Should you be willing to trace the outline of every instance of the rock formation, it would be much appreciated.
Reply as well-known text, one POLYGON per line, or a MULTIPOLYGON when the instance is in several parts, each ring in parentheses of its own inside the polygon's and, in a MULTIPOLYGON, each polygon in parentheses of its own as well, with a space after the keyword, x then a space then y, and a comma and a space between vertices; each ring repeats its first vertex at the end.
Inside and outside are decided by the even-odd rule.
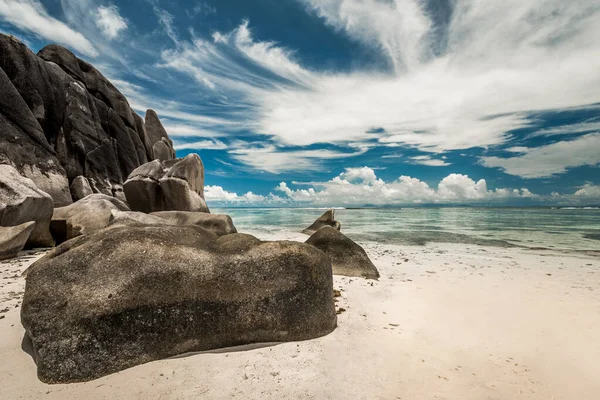
POLYGON ((324 253, 309 245, 293 242, 262 242, 250 235, 234 234, 219 237, 198 226, 145 226, 107 229, 66 242, 34 264, 28 271, 21 316, 23 324, 32 342, 40 379, 48 384, 87 381, 143 363, 183 353, 251 343, 304 340, 325 335, 336 327, 336 316, 333 298, 331 265, 324 253))
POLYGON ((132 110, 124 96, 98 70, 60 45, 48 45, 36 55, 14 37, 0 34, 0 160, 0 164, 12 164, 22 175, 33 180, 37 187, 51 196, 57 208, 72 203, 69 187, 78 176, 87 178, 92 191, 123 199, 122 183, 135 168, 155 158, 172 159, 175 155, 172 144, 154 111, 149 111, 147 118, 150 123, 150 133, 146 129, 143 119, 132 110))
POLYGON ((162 211, 184 211, 209 212, 208 208, 204 199, 204 168, 200 157, 196 154, 191 154, 182 159, 176 159, 163 162, 155 160, 141 166, 131 173, 124 185, 124 190, 128 203, 132 210, 148 213, 162 211))
POLYGON ((334 215, 334 211, 335 210, 331 209, 327 211, 320 217, 309 227, 303 230, 302 233, 309 235, 311 235, 317 231, 321 228, 325 226, 329 226, 334 228, 339 231, 341 228, 341 224, 337 221, 335 221, 334 215))
POLYGON ((31 233, 35 227, 35 222, 27 222, 20 225, 11 227, 0 227, 0 260, 12 258, 18 256, 19 252, 23 249, 31 233))
POLYGON ((234 233, 238 233, 230 216, 222 214, 212 214, 200 212, 170 211, 165 211, 163 212, 157 212, 150 214, 153 216, 159 217, 169 223, 175 225, 195 225, 206 229, 214 233, 218 236, 222 236, 234 233))
POLYGON ((32 180, 24 177, 11 165, 0 165, 0 226, 16 226, 31 221, 35 222, 35 227, 31 233, 27 242, 28 246, 33 247, 46 247, 53 246, 54 242, 49 231, 49 227, 53 211, 53 202, 51 197, 46 193, 37 188, 32 180))
POLYGON ((170 225, 170 223, 166 220, 157 216, 152 215, 140 212, 112 210, 111 215, 109 219, 109 227, 134 226, 159 225, 170 225))
POLYGON ((327 226, 321 228, 305 242, 314 246, 325 253, 331 261, 333 273, 339 275, 358 277, 363 277, 367 279, 378 279, 380 275, 376 267, 371 261, 363 248, 334 228, 327 226))
POLYGON ((121 201, 113 197, 101 194, 92 194, 68 206, 54 209, 52 217, 52 232, 55 236, 57 242, 61 242, 82 235, 89 234, 104 228, 109 224, 113 210, 122 211, 129 211, 129 207, 121 201))
POLYGON ((175 152, 172 141, 170 140, 166 131, 159 119, 155 111, 150 109, 146 111, 145 121, 145 125, 150 145, 152 146, 154 157, 152 158, 162 161, 167 161, 175 158, 175 152))
POLYGON ((80 175, 73 180, 70 187, 70 191, 72 195, 73 201, 77 201, 82 199, 89 195, 94 193, 92 189, 88 179, 80 175))

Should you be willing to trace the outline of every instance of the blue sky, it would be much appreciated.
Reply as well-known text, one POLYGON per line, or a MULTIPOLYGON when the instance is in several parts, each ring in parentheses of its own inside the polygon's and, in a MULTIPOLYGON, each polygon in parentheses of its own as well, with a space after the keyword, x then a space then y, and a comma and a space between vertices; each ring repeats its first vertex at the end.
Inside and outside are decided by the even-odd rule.
POLYGON ((176 145, 178 157, 197 151, 206 165, 206 197, 210 205, 360 205, 452 203, 498 204, 600 204, 600 4, 595 0, 297 0, 112 0, 0 0, 0 31, 17 36, 36 51, 49 43, 61 43, 98 67, 126 96, 141 116, 147 108, 155 108, 176 145))

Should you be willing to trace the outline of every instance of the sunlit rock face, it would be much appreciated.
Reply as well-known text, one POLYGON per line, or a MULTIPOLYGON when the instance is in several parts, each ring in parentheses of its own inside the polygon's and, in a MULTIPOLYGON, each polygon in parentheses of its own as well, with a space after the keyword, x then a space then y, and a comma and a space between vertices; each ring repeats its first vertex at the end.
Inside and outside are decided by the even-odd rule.
POLYGON ((141 166, 132 172, 124 185, 124 191, 128 202, 132 210, 148 213, 162 211, 178 211, 209 212, 204 197, 204 166, 198 154, 190 154, 184 158, 165 161, 155 160, 141 166))
MULTIPOLYGON (((36 55, 14 37, 0 34, 0 90, 0 163, 13 165, 22 175, 33 180, 37 187, 51 196, 56 207, 68 206, 73 200, 69 186, 80 177, 87 179, 92 192, 124 199, 122 187, 124 181, 134 169, 156 158, 167 160, 175 158, 173 146, 156 113, 150 109, 146 118, 150 124, 148 131, 143 119, 133 111, 124 95, 92 65, 78 58, 70 51, 59 45, 47 45, 36 55)), ((76 200, 82 198, 77 185, 74 194, 76 200)))
POLYGON ((127 226, 108 228, 91 235, 81 236, 63 244, 28 269, 21 319, 33 346, 40 380, 50 383, 65 383, 91 380, 135 365, 184 353, 252 343, 305 340, 328 334, 336 327, 331 265, 324 253, 309 245, 295 242, 263 242, 249 235, 231 234, 219 237, 208 230, 195 226, 127 226))

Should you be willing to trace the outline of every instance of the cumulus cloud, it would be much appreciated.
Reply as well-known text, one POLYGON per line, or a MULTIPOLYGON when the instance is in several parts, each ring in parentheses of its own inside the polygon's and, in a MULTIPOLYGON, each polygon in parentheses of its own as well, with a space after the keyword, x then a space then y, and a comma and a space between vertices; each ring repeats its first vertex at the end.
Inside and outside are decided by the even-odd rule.
POLYGON ((100 6, 97 11, 97 19, 96 23, 99 29, 101 29, 105 36, 111 40, 117 38, 121 32, 127 29, 127 24, 124 18, 119 14, 119 10, 117 6, 112 5, 110 6, 100 6))
POLYGON ((8 22, 21 30, 34 34, 47 40, 57 42, 70 47, 83 54, 93 57, 98 56, 98 51, 94 46, 84 35, 74 30, 64 23, 50 16, 42 4, 37 0, 0 0, 0 18, 8 22))
POLYGON ((457 174, 451 174, 438 183, 437 188, 430 187, 427 183, 409 176, 401 176, 393 182, 387 182, 377 177, 374 170, 368 167, 348 168, 343 173, 327 182, 311 183, 312 187, 308 189, 292 189, 284 181, 275 189, 283 193, 295 202, 308 202, 315 205, 362 205, 366 204, 381 205, 468 202, 495 201, 513 198, 531 198, 536 196, 526 189, 500 189, 488 190, 486 181, 482 179, 477 182, 465 175, 457 174))
POLYGON ((206 201, 220 204, 239 205, 282 205, 289 204, 288 200, 272 194, 265 196, 255 194, 250 191, 243 195, 239 195, 236 193, 227 191, 220 186, 215 186, 207 185, 204 192, 206 201))
POLYGON ((596 200, 596 201, 600 200, 600 185, 596 185, 589 183, 587 183, 573 194, 575 197, 583 199, 596 200))
POLYGON ((508 174, 519 176, 523 178, 540 178, 553 176, 564 173, 570 168, 581 166, 595 166, 600 164, 600 133, 591 133, 570 141, 563 141, 540 147, 527 149, 524 154, 514 157, 505 158, 495 157, 481 157, 482 164, 488 167, 498 167, 508 174))
POLYGON ((475 180, 464 174, 450 174, 444 178, 435 187, 417 178, 408 176, 401 176, 395 180, 387 182, 377 176, 374 169, 367 167, 348 168, 336 177, 324 182, 292 182, 296 186, 309 186, 293 188, 286 182, 282 182, 274 188, 274 192, 266 196, 257 195, 250 192, 242 196, 226 190, 219 186, 209 186, 207 200, 219 204, 241 205, 316 206, 323 207, 340 206, 387 205, 452 204, 491 204, 508 200, 523 201, 533 201, 537 204, 591 204, 600 201, 600 186, 589 183, 579 188, 573 193, 554 193, 550 195, 541 195, 533 193, 528 188, 500 188, 490 189, 485 179, 475 180))
POLYGON ((476 181, 465 175, 451 174, 440 181, 435 188, 417 178, 403 175, 391 182, 386 182, 377 176, 374 170, 368 167, 360 168, 347 168, 344 172, 328 181, 304 183, 294 182, 296 186, 311 186, 307 188, 292 188, 287 182, 282 182, 273 190, 281 195, 270 194, 259 199, 255 194, 239 195, 227 191, 221 187, 211 187, 210 200, 217 202, 241 203, 257 205, 320 206, 400 205, 436 204, 496 202, 508 199, 528 199, 543 200, 542 196, 536 195, 525 188, 513 189, 503 188, 489 189, 484 178, 476 181))

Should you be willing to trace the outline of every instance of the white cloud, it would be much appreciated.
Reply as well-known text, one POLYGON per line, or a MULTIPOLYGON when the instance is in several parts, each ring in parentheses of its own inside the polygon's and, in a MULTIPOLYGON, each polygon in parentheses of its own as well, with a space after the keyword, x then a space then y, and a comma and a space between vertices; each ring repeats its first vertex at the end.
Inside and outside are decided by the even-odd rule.
POLYGON ((314 188, 293 190, 283 181, 275 190, 282 192, 295 202, 308 202, 315 205, 361 205, 366 204, 383 205, 406 204, 467 202, 493 201, 504 200, 510 198, 528 198, 536 196, 526 189, 504 189, 488 190, 486 181, 482 179, 476 182, 467 176, 459 174, 450 174, 439 183, 437 189, 431 187, 426 183, 416 178, 403 176, 392 182, 386 182, 377 177, 373 169, 366 167, 360 168, 347 168, 345 172, 327 182, 317 183, 313 182, 314 188))
POLYGON ((217 12, 216 8, 206 3, 202 2, 197 2, 191 10, 187 10, 185 11, 189 18, 193 18, 197 16, 198 15, 205 15, 216 14, 217 12))
POLYGON ((230 152, 231 157, 255 169, 269 172, 275 174, 291 171, 320 170, 324 160, 337 159, 343 159, 360 155, 365 152, 362 150, 351 153, 320 149, 316 150, 287 150, 281 149, 273 145, 267 145, 256 147, 244 142, 238 142, 230 152))
POLYGON ((511 138, 509 132, 516 129, 535 126, 537 122, 528 112, 586 106, 600 101, 600 42, 589 39, 600 35, 600 8, 594 0, 567 2, 560 0, 490 0, 485 2, 455 1, 452 17, 444 26, 435 25, 420 0, 305 0, 306 4, 329 24, 353 38, 381 50, 395 66, 393 74, 358 72, 313 71, 299 64, 292 51, 272 42, 260 42, 253 39, 248 23, 244 23, 230 33, 215 33, 212 42, 199 40, 163 54, 163 66, 188 74, 209 89, 219 93, 245 109, 244 118, 255 131, 274 138, 280 145, 305 146, 317 143, 358 143, 379 137, 379 144, 411 146, 431 152, 499 145, 511 138), (374 126, 384 128, 378 132, 372 132, 374 126), (434 51, 442 43, 442 51, 434 51))
MULTIPOLYGON (((341 174, 326 182, 314 182, 303 184, 313 186, 306 189, 292 189, 286 182, 282 182, 275 188, 275 192, 280 192, 284 197, 271 194, 264 196, 272 205, 275 201, 281 205, 347 206, 353 206, 370 204, 375 205, 394 205, 436 203, 440 204, 453 203, 463 203, 492 202, 510 199, 538 199, 542 197, 532 193, 527 189, 501 189, 489 190, 486 181, 482 179, 476 182, 467 176, 458 174, 450 174, 438 184, 437 189, 431 187, 425 182, 413 177, 403 176, 392 182, 386 182, 376 176, 375 171, 367 166, 359 168, 348 168, 341 174)), ((219 187, 212 187, 211 199, 230 202, 247 201, 239 199, 243 197, 219 187)), ((260 205, 260 201, 256 201, 256 205, 260 205)), ((297 185, 303 183, 293 182, 297 185)))
POLYGON ((410 163, 413 164, 436 167, 447 166, 451 165, 451 164, 439 159, 434 159, 429 156, 413 156, 415 157, 410 157, 410 163))
POLYGON ((597 131, 600 131, 600 122, 585 122, 581 123, 558 126, 550 128, 536 131, 528 137, 546 136, 567 135, 597 131))
POLYGON ((136 111, 142 115, 150 108, 156 111, 169 135, 176 137, 217 137, 226 135, 222 129, 240 129, 242 125, 237 121, 215 116, 205 115, 202 108, 192 105, 155 96, 142 87, 123 80, 108 76, 111 81, 126 97, 131 107, 136 111))
POLYGON ((112 5, 107 7, 103 6, 100 6, 97 11, 97 19, 96 23, 99 29, 101 29, 105 36, 110 39, 116 39, 122 31, 127 30, 127 24, 124 18, 119 13, 118 6, 112 5))
POLYGON ((529 149, 525 154, 514 157, 507 158, 493 157, 480 157, 482 164, 488 167, 497 167, 503 169, 507 174, 519 176, 523 178, 539 178, 548 177, 564 173, 570 168, 581 166, 595 166, 600 164, 600 133, 594 133, 585 135, 570 141, 563 141, 544 146, 529 149))
POLYGON ((218 137, 225 136, 225 133, 214 130, 208 131, 207 129, 198 127, 198 125, 190 125, 183 123, 179 123, 174 121, 169 118, 162 118, 161 121, 167 132, 171 138, 181 138, 185 137, 190 138, 206 138, 208 137, 213 138, 218 137))
POLYGON ((244 205, 284 205, 289 204, 288 200, 272 194, 265 196, 255 194, 250 191, 243 195, 239 195, 236 193, 227 191, 220 186, 216 186, 206 185, 204 192, 206 201, 210 203, 212 202, 221 204, 244 205))
POLYGON ((527 153, 530 149, 530 148, 523 146, 517 146, 513 147, 505 149, 503 150, 505 151, 513 153, 527 153))
POLYGON ((157 0, 151 0, 152 5, 154 13, 157 17, 160 24, 169 38, 178 46, 180 42, 179 38, 174 26, 174 16, 167 11, 159 7, 157 0))
POLYGON ((435 188, 416 178, 405 175, 389 183, 377 177, 375 171, 367 166, 360 168, 348 168, 341 174, 328 181, 304 183, 294 181, 294 185, 309 185, 308 189, 292 188, 285 182, 281 182, 273 191, 281 193, 281 197, 272 193, 265 196, 257 195, 250 192, 242 196, 226 190, 219 186, 208 186, 206 191, 208 195, 207 200, 219 203, 253 205, 306 206, 325 206, 400 205, 438 204, 462 204, 499 203, 507 200, 522 201, 534 201, 538 204, 590 204, 600 201, 600 186, 589 183, 581 187, 574 193, 554 193, 550 195, 538 195, 525 188, 503 188, 489 189, 485 178, 476 181, 466 175, 458 174, 450 174, 439 182, 435 188))
POLYGON ((83 54, 93 57, 98 56, 98 51, 90 41, 82 34, 72 29, 64 23, 50 16, 42 4, 36 0, 0 0, 0 18, 8 22, 21 30, 32 33, 45 39, 50 41, 54 41, 70 47, 83 54))
POLYGON ((221 141, 217 140, 204 140, 186 143, 175 140, 174 143, 174 149, 177 150, 221 150, 229 148, 226 144, 221 141))
POLYGON ((328 23, 338 30, 345 32, 351 37, 366 44, 383 50, 393 63, 396 71, 410 70, 416 66, 420 61, 428 56, 427 50, 423 45, 432 26, 432 22, 425 14, 419 1, 411 0, 394 0, 390 1, 368 0, 301 0, 311 8, 328 23))
POLYGON ((585 200, 586 199, 600 201, 600 185, 594 185, 590 183, 585 184, 585 185, 575 192, 574 196, 585 200))

